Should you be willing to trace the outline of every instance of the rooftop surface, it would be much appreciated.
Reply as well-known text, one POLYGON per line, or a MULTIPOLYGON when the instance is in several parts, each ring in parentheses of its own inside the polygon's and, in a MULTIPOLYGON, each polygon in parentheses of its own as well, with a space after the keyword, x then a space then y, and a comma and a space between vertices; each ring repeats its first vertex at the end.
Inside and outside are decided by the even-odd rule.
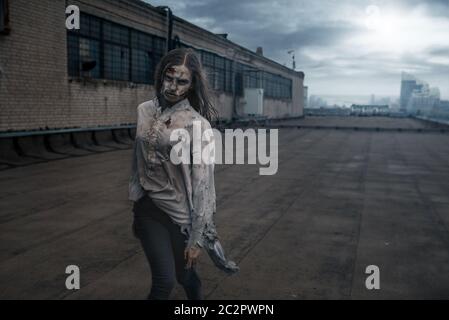
MULTIPOLYGON (((202 255, 198 268, 207 299, 362 299, 449 298, 449 133, 364 131, 284 128, 279 133, 279 172, 273 176, 260 176, 258 165, 219 165, 216 170, 217 213, 216 224, 227 254, 240 265, 241 271, 237 275, 227 276, 213 266, 206 254, 202 255), (380 290, 367 290, 365 269, 372 264, 380 268, 380 290)), ((0 171, 0 299, 144 299, 151 288, 150 271, 139 243, 131 234, 132 214, 126 191, 132 150, 122 150, 43 163, 25 167, 0 171), (68 265, 78 265, 81 272, 81 290, 75 292, 65 289, 65 270, 68 265)), ((411 119, 321 118, 312 120, 322 125, 374 126, 366 121, 377 121, 376 126, 427 128, 426 123, 411 119)), ((172 299, 185 299, 184 292, 177 286, 172 299)))

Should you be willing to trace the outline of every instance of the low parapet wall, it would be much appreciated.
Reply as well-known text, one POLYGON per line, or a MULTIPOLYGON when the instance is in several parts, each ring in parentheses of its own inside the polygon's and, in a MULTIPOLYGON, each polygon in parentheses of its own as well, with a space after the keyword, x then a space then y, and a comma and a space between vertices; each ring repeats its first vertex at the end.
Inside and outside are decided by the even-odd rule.
POLYGON ((128 126, 104 128, 84 129, 71 129, 25 132, 8 132, 0 133, 0 170, 24 166, 53 160, 57 160, 75 156, 84 156, 100 152, 107 152, 128 149, 132 147, 133 140, 135 136, 135 126, 128 126))

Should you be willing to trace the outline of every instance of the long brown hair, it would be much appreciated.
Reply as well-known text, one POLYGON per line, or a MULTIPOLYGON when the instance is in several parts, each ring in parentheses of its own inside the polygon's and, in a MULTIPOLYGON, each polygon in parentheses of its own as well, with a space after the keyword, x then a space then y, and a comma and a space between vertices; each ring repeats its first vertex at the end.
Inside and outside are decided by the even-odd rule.
POLYGON ((171 51, 162 58, 156 69, 155 76, 155 86, 156 92, 159 98, 161 90, 165 72, 170 67, 178 65, 184 65, 192 72, 192 86, 188 93, 187 97, 192 107, 202 116, 210 122, 218 120, 218 113, 213 105, 206 75, 202 66, 201 62, 193 49, 179 48, 171 51))

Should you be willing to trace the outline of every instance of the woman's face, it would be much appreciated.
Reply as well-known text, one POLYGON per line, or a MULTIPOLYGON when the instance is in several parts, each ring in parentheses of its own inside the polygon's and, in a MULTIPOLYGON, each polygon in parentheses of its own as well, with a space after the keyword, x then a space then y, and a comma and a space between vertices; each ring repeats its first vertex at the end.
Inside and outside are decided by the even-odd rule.
POLYGON ((182 65, 174 66, 167 69, 164 76, 163 80, 162 89, 162 94, 166 101, 170 103, 176 103, 184 99, 191 87, 192 81, 192 76, 190 70, 186 66, 182 65))

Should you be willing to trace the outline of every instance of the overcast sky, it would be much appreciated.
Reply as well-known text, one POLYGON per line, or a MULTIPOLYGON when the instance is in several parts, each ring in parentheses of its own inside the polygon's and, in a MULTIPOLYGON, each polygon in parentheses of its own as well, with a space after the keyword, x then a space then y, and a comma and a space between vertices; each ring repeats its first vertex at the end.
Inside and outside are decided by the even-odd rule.
POLYGON ((449 99, 449 0, 277 0, 180 0, 156 1, 148 0, 152 5, 170 5, 175 15, 216 33, 228 33, 230 40, 254 51, 259 46, 263 46, 265 56, 291 67, 291 57, 287 51, 295 50, 298 70, 304 71, 306 75, 305 83, 309 86, 310 94, 332 94, 351 95, 356 94, 399 95, 401 71, 407 71, 427 81, 430 85, 439 87, 443 98, 449 99))

